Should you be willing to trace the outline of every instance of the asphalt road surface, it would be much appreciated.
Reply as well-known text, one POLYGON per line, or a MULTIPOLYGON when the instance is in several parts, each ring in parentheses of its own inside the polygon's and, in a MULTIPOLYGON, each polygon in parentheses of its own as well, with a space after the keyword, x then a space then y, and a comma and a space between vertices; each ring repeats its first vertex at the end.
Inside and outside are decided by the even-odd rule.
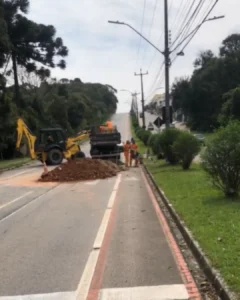
MULTIPOLYGON (((193 281, 179 250, 142 171, 140 168, 134 168, 109 179, 67 184, 43 183, 36 182, 43 170, 40 164, 36 163, 12 171, 4 172, 0 178, 0 300, 30 300, 34 299, 53 300, 138 300, 189 299, 190 295, 188 291, 191 286, 193 293, 197 292, 193 281)), ((123 140, 129 139, 131 135, 128 114, 117 114, 112 119, 122 134, 123 140)), ((88 143, 82 146, 84 152, 90 152, 88 143)))

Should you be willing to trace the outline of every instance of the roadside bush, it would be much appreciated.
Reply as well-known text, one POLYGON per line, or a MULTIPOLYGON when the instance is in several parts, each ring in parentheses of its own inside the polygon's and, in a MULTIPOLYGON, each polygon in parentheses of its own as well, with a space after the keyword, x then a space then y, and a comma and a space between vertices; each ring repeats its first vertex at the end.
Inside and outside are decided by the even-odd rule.
POLYGON ((223 191, 227 197, 233 197, 239 195, 240 185, 240 121, 232 121, 224 128, 219 129, 211 140, 207 145, 206 149, 202 156, 202 165, 205 171, 211 176, 214 186, 223 191))
POLYGON ((136 132, 136 136, 141 140, 142 140, 144 133, 145 130, 143 128, 139 128, 136 132))
POLYGON ((199 152, 201 148, 199 141, 191 134, 187 132, 181 132, 178 136, 176 140, 173 145, 173 151, 178 158, 180 159, 182 166, 184 170, 190 169, 189 168, 194 158, 199 152))
POLYGON ((160 133, 156 133, 158 134, 151 134, 150 138, 149 136, 148 144, 151 149, 153 154, 157 156, 158 159, 163 158, 163 154, 161 150, 159 139, 160 133))
POLYGON ((160 145, 164 156, 167 160, 169 163, 173 165, 178 163, 179 159, 179 158, 173 150, 173 145, 174 143, 177 139, 181 131, 175 128, 167 128, 160 134, 158 139, 159 145, 160 145))
POLYGON ((150 131, 146 130, 144 130, 144 132, 142 134, 142 139, 141 139, 143 142, 146 147, 148 143, 148 141, 150 136, 152 135, 150 131))

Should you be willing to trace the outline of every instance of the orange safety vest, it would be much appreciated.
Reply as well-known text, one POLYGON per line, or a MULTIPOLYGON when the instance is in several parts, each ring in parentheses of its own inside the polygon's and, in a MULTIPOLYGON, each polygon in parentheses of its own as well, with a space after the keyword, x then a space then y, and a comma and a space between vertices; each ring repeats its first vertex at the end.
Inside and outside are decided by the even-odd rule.
POLYGON ((135 153, 138 149, 138 148, 137 144, 131 144, 131 151, 132 149, 135 153))
POLYGON ((124 144, 123 149, 124 149, 124 153, 128 153, 130 149, 130 145, 128 144, 124 144))
POLYGON ((112 129, 113 127, 113 125, 111 121, 107 121, 106 124, 109 129, 112 129))

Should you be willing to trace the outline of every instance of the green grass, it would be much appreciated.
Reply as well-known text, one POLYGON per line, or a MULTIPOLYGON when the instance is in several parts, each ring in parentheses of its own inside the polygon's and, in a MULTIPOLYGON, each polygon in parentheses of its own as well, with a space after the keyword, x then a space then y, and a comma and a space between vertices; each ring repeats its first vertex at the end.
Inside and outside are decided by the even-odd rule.
POLYGON ((240 198, 233 201, 225 198, 221 192, 213 188, 211 182, 199 165, 194 164, 189 171, 183 171, 180 166, 171 166, 167 165, 163 162, 154 163, 147 161, 146 163, 147 167, 154 177, 157 183, 163 190, 181 218, 186 224, 212 263, 214 267, 218 269, 225 280, 232 290, 240 295, 240 209, 240 198))
POLYGON ((31 159, 27 157, 25 158, 20 158, 8 160, 0 160, 0 170, 11 168, 19 167, 31 161, 31 159))

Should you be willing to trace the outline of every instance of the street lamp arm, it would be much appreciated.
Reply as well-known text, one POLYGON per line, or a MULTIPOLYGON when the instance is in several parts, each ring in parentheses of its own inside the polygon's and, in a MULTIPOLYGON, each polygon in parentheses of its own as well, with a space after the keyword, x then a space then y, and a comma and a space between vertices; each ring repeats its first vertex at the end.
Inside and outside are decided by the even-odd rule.
POLYGON ((140 36, 153 47, 159 52, 162 54, 164 54, 164 52, 159 49, 151 42, 139 32, 137 30, 127 23, 118 21, 108 21, 108 23, 110 23, 120 25, 124 25, 128 27, 138 34, 140 36))

